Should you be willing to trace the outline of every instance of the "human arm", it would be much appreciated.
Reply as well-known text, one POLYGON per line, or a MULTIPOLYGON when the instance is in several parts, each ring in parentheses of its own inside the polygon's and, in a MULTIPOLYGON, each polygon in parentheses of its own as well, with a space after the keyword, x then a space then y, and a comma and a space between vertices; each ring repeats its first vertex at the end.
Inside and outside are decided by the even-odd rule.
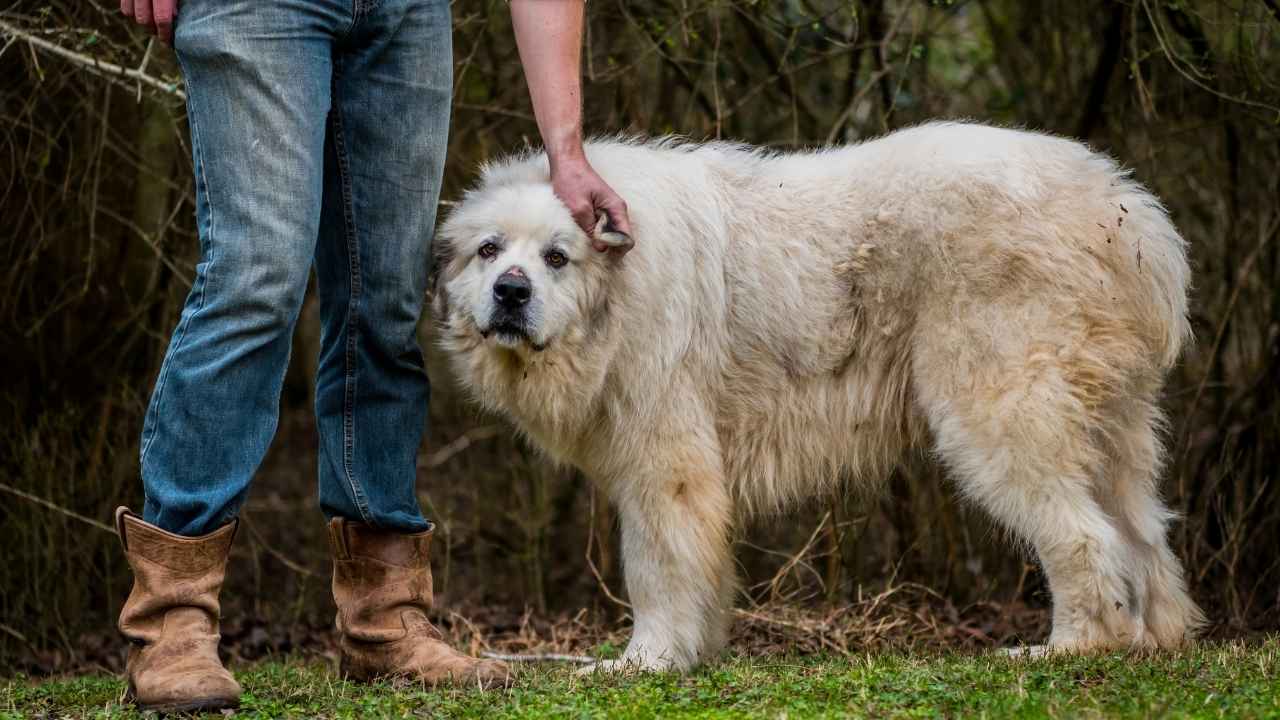
MULTIPOLYGON (((631 227, 626 204, 589 164, 583 148, 582 127, 582 95, 580 65, 585 3, 581 0, 510 0, 510 6, 517 44, 533 104, 536 121, 549 159, 553 189, 586 233, 593 235, 598 213, 606 213, 612 228, 630 237, 631 227)), ((596 250, 609 249, 597 240, 596 250)))

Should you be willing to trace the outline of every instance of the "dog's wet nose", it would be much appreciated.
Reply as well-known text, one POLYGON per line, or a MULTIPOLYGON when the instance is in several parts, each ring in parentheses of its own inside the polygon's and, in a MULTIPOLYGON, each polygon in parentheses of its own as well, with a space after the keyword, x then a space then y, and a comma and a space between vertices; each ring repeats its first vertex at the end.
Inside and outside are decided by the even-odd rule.
POLYGON ((493 287, 493 294, 496 301, 502 307, 512 310, 519 309, 529 301, 532 293, 532 287, 528 278, 524 275, 509 271, 498 278, 493 287))

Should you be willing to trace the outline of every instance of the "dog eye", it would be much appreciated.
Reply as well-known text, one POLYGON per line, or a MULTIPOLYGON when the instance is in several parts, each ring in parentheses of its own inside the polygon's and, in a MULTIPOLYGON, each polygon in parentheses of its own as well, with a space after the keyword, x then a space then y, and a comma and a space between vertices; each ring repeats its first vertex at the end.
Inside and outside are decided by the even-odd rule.
POLYGON ((544 257, 546 263, 553 268, 559 268, 564 266, 568 261, 567 256, 562 252, 553 250, 547 253, 544 257))
POLYGON ((479 258, 489 259, 495 256, 499 250, 497 244, 491 241, 487 241, 481 245, 478 251, 479 258))

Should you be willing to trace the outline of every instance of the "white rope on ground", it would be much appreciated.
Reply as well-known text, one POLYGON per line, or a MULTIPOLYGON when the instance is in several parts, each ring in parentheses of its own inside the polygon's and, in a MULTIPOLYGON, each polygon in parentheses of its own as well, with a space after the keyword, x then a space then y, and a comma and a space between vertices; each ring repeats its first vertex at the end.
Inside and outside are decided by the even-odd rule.
POLYGON ((596 658, 588 656, 555 653, 537 654, 508 654, 483 651, 481 657, 509 662, 567 662, 589 664, 597 662, 596 658))

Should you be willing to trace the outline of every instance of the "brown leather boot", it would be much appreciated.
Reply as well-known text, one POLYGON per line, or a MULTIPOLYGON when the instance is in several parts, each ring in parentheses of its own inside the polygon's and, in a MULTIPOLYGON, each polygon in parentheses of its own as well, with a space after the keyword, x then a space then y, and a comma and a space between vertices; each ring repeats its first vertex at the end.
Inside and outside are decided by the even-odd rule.
POLYGON ((413 535, 378 530, 362 524, 335 517, 329 526, 334 565, 333 592, 337 608, 336 624, 340 634, 341 672, 350 679, 368 681, 380 676, 401 676, 431 684, 477 685, 486 687, 506 684, 511 672, 502 662, 472 658, 453 649, 443 641, 441 633, 428 621, 427 612, 433 603, 432 580, 429 557, 431 530, 413 535))
POLYGON ((121 633, 133 643, 129 653, 126 672, 130 696, 140 709, 165 712, 206 711, 238 707, 241 688, 218 658, 220 604, 218 597, 237 524, 233 523, 202 537, 191 538, 175 535, 147 523, 122 506, 116 511, 116 526, 134 577, 134 585, 117 623, 121 633))

